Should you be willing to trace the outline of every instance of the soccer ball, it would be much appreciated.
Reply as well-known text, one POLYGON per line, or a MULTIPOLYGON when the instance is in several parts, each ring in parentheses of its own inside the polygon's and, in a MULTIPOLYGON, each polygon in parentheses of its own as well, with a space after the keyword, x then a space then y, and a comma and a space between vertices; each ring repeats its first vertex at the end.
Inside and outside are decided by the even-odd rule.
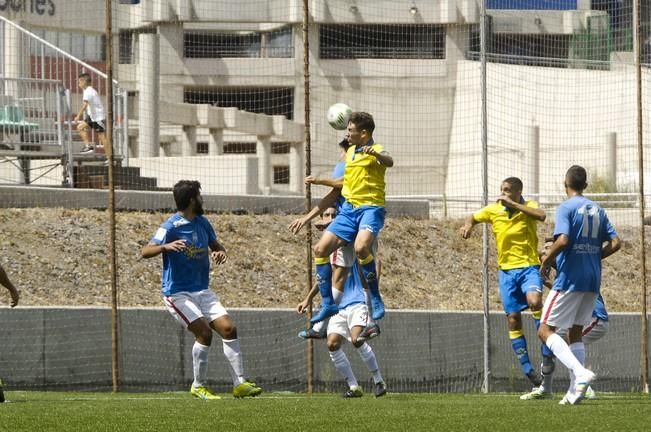
POLYGON ((347 128, 349 120, 352 110, 349 106, 343 103, 335 103, 329 107, 327 114, 327 119, 329 123, 334 129, 339 130, 343 130, 347 128))

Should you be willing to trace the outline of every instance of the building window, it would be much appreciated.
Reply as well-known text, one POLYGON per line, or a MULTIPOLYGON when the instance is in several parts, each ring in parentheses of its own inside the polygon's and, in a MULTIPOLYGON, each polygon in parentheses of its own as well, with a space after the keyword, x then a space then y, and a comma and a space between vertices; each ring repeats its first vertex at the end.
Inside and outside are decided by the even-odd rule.
POLYGON ((390 59, 445 59, 445 25, 418 25, 321 25, 319 36, 320 59, 344 59, 367 58, 390 59))
MULTIPOLYGON (((99 62, 105 61, 105 42, 104 35, 100 34, 84 33, 33 29, 32 32, 58 48, 71 55, 82 60, 88 61, 99 62)), ((34 42, 30 44, 30 50, 32 55, 41 55, 41 48, 42 44, 38 42, 34 42)), ((49 48, 44 48, 43 54, 47 56, 55 55, 55 51, 49 48)))
POLYGON ((219 107, 234 107, 245 111, 270 115, 282 115, 289 119, 293 119, 293 107, 294 99, 293 88, 288 87, 286 88, 186 88, 184 92, 184 102, 198 104, 209 104, 219 107))
POLYGON ((134 36, 135 32, 130 30, 119 30, 119 64, 130 64, 134 63, 133 58, 134 48, 134 40, 138 40, 134 36))
POLYGON ((255 142, 225 142, 223 147, 224 151, 224 154, 256 154, 256 148, 257 146, 255 142))
POLYGON ((273 184, 289 184, 289 166, 273 166, 273 184))
POLYGON ((185 31, 184 36, 184 57, 189 58, 257 58, 261 57, 280 58, 291 58, 294 54, 292 27, 283 27, 283 28, 267 32, 241 32, 233 33, 202 31, 185 31))
POLYGON ((289 143, 281 142, 274 142, 272 143, 271 144, 271 153, 274 154, 288 154, 290 150, 290 145, 289 143))
POLYGON ((208 142, 197 142, 196 145, 196 150, 197 154, 208 154, 208 142))

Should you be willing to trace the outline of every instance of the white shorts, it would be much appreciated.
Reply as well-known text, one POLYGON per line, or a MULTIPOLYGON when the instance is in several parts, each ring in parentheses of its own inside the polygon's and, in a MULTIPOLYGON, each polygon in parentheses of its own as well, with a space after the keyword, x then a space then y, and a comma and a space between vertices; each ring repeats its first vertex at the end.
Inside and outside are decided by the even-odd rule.
POLYGON ((346 307, 344 310, 340 310, 338 314, 331 317, 328 324, 327 330, 327 334, 337 334, 351 341, 351 335, 350 330, 356 326, 366 327, 368 320, 368 306, 364 302, 346 307))
MULTIPOLYGON (((587 344, 593 343, 600 339, 607 334, 609 329, 609 325, 608 321, 604 321, 599 319, 595 317, 592 317, 591 321, 583 327, 582 336, 582 341, 587 344)), ((555 332, 564 339, 568 331, 567 329, 559 329, 555 332)))
POLYGON ((196 292, 182 292, 164 297, 164 302, 168 310, 172 315, 176 319, 187 327, 190 324, 200 318, 205 317, 209 322, 228 314, 228 313, 221 303, 218 296, 211 289, 207 289, 196 292))
MULTIPOLYGON (((336 249, 330 256, 330 260, 331 264, 336 266, 350 268, 354 264, 356 260, 356 256, 353 244, 349 244, 336 249)), ((378 244, 378 240, 376 237, 371 247, 371 251, 374 256, 378 255, 377 254, 378 244)))
POLYGON ((561 291, 551 290, 546 299, 543 308, 541 322, 550 326, 560 329, 567 329, 577 325, 586 326, 591 320, 596 299, 598 294, 593 292, 567 291, 561 291))
POLYGON ((356 256, 353 244, 348 244, 350 245, 343 246, 335 250, 330 256, 330 260, 331 264, 336 266, 350 268, 354 264, 356 260, 356 256))

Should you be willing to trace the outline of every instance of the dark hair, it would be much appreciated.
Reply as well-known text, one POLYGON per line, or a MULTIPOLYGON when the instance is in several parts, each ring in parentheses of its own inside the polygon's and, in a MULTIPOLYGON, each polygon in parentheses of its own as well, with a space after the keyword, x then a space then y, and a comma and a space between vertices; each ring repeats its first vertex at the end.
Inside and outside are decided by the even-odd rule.
POLYGON ((513 188, 518 191, 521 192, 523 191, 523 184, 521 180, 519 178, 515 177, 510 177, 503 180, 503 183, 509 183, 512 187, 513 188))
POLYGON ((174 185, 173 190, 173 194, 176 205, 178 210, 182 211, 188 208, 192 199, 196 199, 200 193, 201 187, 200 182, 195 180, 180 180, 174 185))
POLYGON ((582 191, 587 188, 587 174, 586 169, 578 165, 573 165, 567 171, 565 180, 566 186, 576 191, 582 191))
POLYGON ((372 115, 368 113, 364 112, 353 112, 350 116, 349 122, 354 124, 357 129, 361 131, 362 130, 367 130, 370 136, 372 135, 375 128, 375 124, 372 115))
POLYGON ((338 144, 338 146, 344 150, 346 150, 349 148, 350 144, 346 138, 343 138, 338 144))
POLYGON ((84 72, 78 76, 79 79, 83 79, 85 80, 87 84, 91 84, 92 80, 91 81, 91 77, 88 73, 84 72))

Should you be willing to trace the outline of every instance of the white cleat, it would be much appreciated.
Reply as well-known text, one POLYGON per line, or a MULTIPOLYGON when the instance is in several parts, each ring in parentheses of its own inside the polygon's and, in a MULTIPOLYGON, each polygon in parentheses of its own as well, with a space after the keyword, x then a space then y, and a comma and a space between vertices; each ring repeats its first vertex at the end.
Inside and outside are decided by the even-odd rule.
POLYGON ((591 382, 597 377, 594 373, 588 370, 586 374, 577 377, 575 386, 574 393, 568 397, 569 403, 573 405, 579 404, 585 398, 586 392, 591 382))
POLYGON ((563 398, 559 401, 559 405, 566 405, 570 404, 568 397, 572 394, 569 392, 565 394, 563 398))
POLYGON ((597 396, 594 390, 589 386, 588 387, 585 394, 585 399, 588 400, 593 400, 597 399, 597 396))
POLYGON ((551 392, 543 391, 542 387, 538 387, 536 388, 535 388, 529 393, 524 394, 520 396, 520 400, 533 400, 550 399, 554 398, 551 392))

